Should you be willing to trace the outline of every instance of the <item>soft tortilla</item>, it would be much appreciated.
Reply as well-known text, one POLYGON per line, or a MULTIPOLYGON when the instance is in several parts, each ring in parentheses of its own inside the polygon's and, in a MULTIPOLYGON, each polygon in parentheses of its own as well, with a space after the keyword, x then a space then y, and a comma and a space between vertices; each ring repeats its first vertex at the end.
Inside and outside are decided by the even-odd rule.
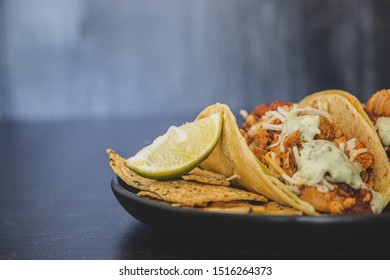
POLYGON ((384 196, 385 204, 386 206, 390 200, 390 166, 387 155, 376 132, 375 128, 371 122, 362 105, 356 97, 344 91, 336 90, 326 90, 311 95, 302 100, 299 105, 302 107, 309 106, 317 108, 320 106, 327 106, 328 111, 345 135, 350 138, 356 138, 374 155, 374 167, 373 171, 374 175, 374 189, 384 196))
POLYGON ((212 153, 201 165, 202 168, 222 174, 229 177, 237 174, 238 178, 233 180, 232 183, 243 187, 249 190, 266 196, 272 200, 282 204, 288 205, 309 215, 318 215, 313 206, 297 197, 294 193, 282 186, 277 185, 272 182, 267 174, 270 174, 266 167, 262 165, 249 148, 237 125, 235 117, 227 105, 218 103, 208 107, 200 113, 197 119, 205 118, 216 112, 222 112, 224 118, 222 135, 218 144, 212 153))

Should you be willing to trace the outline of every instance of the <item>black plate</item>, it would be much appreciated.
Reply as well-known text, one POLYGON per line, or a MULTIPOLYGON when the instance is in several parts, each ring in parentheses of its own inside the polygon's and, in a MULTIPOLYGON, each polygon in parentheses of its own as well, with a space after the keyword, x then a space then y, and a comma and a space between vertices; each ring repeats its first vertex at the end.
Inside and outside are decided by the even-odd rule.
POLYGON ((311 237, 317 239, 341 238, 345 237, 349 239, 354 238, 358 239, 377 238, 384 236, 390 236, 390 210, 388 206, 381 215, 353 215, 316 217, 306 216, 275 216, 248 214, 235 214, 208 212, 194 209, 174 207, 136 196, 137 190, 126 184, 118 178, 114 177, 111 184, 114 195, 125 210, 141 222, 156 228, 180 235, 185 234, 195 236, 206 236, 210 238, 215 237, 220 240, 222 236, 226 239, 243 236, 248 240, 253 240, 267 238, 281 238, 298 239, 311 237))

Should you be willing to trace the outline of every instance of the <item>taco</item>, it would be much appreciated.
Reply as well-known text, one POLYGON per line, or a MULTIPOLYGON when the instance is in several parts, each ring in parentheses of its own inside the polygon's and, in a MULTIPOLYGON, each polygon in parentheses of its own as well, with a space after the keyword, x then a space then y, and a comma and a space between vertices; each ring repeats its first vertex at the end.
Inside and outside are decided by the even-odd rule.
MULTIPOLYGON (((350 137, 356 137, 370 152, 374 157, 374 162, 372 175, 373 179, 372 187, 384 197, 384 207, 390 202, 390 166, 388 158, 384 148, 379 137, 375 125, 380 125, 377 121, 379 117, 385 115, 384 110, 386 105, 385 100, 382 95, 383 91, 379 92, 370 99, 365 107, 355 96, 347 92, 339 90, 326 90, 307 97, 300 102, 301 107, 309 105, 325 107, 334 118, 334 121, 338 123, 342 129, 344 133, 350 137), (328 104, 338 104, 338 106, 332 106, 328 104)), ((389 96, 387 100, 389 101, 389 96)))
POLYGON ((337 93, 333 95, 324 92, 316 95, 315 99, 304 99, 301 104, 276 101, 269 105, 263 104, 256 107, 251 114, 247 116, 241 130, 237 126, 235 117, 226 105, 218 104, 206 108, 197 118, 202 118, 218 111, 223 113, 224 125, 221 139, 213 153, 202 163, 202 167, 229 176, 237 175, 233 183, 264 195, 277 202, 291 206, 309 215, 330 214, 357 214, 380 213, 384 207, 383 196, 375 190, 379 187, 375 183, 375 156, 364 137, 360 137, 357 131, 360 123, 356 112, 350 113, 347 124, 338 120, 343 117, 339 111, 346 111, 356 108, 348 99, 337 93), (344 109, 337 110, 333 107, 340 107, 344 109))

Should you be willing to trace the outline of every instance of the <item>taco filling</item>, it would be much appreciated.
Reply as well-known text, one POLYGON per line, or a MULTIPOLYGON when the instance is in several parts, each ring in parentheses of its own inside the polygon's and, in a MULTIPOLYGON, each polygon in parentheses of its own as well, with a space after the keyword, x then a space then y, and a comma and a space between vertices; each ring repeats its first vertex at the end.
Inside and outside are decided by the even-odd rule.
POLYGON ((364 108, 366 111, 372 122, 376 126, 378 135, 384 148, 387 153, 388 157, 390 156, 390 99, 390 90, 383 89, 377 92, 373 95, 371 97, 368 101, 364 108))
POLYGON ((347 138, 333 120, 331 115, 322 108, 318 109, 311 107, 299 108, 297 104, 277 100, 271 104, 263 104, 256 107, 251 114, 247 115, 241 131, 251 151, 269 171, 269 176, 272 182, 293 192, 301 199, 309 203, 319 212, 334 214, 360 214, 377 213, 382 210, 380 196, 372 190, 374 186, 373 175, 374 156, 355 138, 347 138))

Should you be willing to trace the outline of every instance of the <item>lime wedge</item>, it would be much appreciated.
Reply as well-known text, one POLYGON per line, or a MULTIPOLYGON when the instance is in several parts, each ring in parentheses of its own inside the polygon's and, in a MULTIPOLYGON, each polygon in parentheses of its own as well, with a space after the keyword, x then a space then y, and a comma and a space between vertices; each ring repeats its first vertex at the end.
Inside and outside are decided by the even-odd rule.
POLYGON ((218 142, 221 134, 223 118, 221 111, 207 117, 193 122, 187 123, 179 127, 171 126, 165 134, 155 139, 152 144, 144 148, 134 156, 126 160, 126 165, 135 172, 144 177, 156 179, 166 179, 176 177, 189 171, 196 167, 199 163, 208 157, 214 149, 218 142))

